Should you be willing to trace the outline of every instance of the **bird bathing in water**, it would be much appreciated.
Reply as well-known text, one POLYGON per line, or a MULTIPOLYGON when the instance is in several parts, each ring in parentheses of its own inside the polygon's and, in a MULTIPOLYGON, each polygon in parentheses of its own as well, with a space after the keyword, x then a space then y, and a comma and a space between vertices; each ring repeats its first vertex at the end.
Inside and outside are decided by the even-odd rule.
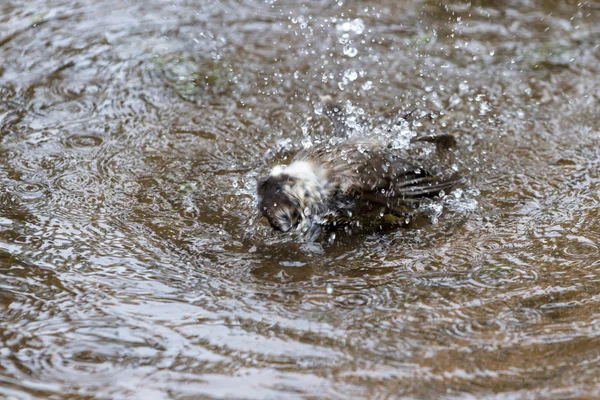
MULTIPOLYGON (((379 215, 390 214, 398 216, 405 215, 407 209, 413 208, 432 197, 448 192, 465 180, 452 170, 442 170, 437 166, 425 167, 423 160, 411 160, 407 155, 392 149, 381 141, 369 138, 363 139, 347 138, 334 146, 324 143, 303 150, 293 157, 288 166, 275 166, 258 184, 258 209, 274 229, 283 232, 299 232, 311 240, 319 236, 322 226, 335 226, 338 221, 349 221, 375 212, 379 215)), ((336 137, 346 136, 340 109, 327 98, 324 111, 333 123, 336 137)), ((454 138, 450 135, 416 139, 420 141, 428 141, 448 147, 454 144, 454 138)))

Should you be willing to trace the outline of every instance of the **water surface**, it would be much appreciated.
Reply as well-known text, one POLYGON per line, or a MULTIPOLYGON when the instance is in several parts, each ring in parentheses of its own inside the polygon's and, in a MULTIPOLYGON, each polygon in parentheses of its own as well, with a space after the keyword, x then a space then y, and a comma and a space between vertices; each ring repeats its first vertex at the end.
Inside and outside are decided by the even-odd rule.
POLYGON ((212 1, 4 0, 0 10, 0 397, 23 399, 349 398, 593 398, 600 395, 600 175, 600 113, 600 4, 596 1, 428 1, 212 1), (465 188, 424 211, 425 221, 410 229, 371 230, 313 245, 274 234, 254 212, 256 180, 276 157, 329 138, 330 126, 319 114, 318 98, 326 93, 335 96, 355 119, 357 133, 382 133, 403 113, 415 109, 414 118, 398 134, 455 133, 459 145, 448 162, 469 179, 465 188))

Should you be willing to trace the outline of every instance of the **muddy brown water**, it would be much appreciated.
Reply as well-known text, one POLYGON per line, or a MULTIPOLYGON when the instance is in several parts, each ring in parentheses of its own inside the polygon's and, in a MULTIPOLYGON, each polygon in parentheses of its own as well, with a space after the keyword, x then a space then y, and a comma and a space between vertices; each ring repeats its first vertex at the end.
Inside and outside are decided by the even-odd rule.
POLYGON ((600 396, 600 106, 600 4, 596 1, 306 1, 125 1, 3 0, 0 9, 0 395, 7 399, 384 398, 594 398, 600 396), (425 222, 408 229, 369 230, 313 244, 274 234, 254 210, 256 178, 267 171, 273 157, 326 139, 331 126, 319 115, 318 97, 333 94, 351 115, 358 133, 380 134, 400 114, 416 108, 415 116, 396 135, 452 132, 459 139, 450 164, 469 179, 462 190, 423 210, 425 222))

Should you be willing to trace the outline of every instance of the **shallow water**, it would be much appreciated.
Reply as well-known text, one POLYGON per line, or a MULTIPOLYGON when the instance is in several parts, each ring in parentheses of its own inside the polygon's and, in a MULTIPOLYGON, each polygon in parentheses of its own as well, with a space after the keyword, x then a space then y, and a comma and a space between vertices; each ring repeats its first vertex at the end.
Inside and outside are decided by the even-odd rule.
POLYGON ((22 399, 157 398, 469 398, 576 398, 600 396, 600 175, 600 113, 600 2, 513 0, 507 2, 369 1, 360 2, 168 1, 4 1, 0 6, 0 397, 22 399), (337 97, 357 119, 357 134, 379 132, 398 115, 417 109, 408 131, 413 134, 453 132, 459 140, 451 162, 469 180, 464 190, 444 199, 445 208, 424 210, 426 222, 412 228, 340 234, 333 241, 311 244, 274 234, 254 211, 256 178, 268 170, 272 148, 284 153, 326 139, 331 126, 319 115, 318 98, 326 93, 337 97))

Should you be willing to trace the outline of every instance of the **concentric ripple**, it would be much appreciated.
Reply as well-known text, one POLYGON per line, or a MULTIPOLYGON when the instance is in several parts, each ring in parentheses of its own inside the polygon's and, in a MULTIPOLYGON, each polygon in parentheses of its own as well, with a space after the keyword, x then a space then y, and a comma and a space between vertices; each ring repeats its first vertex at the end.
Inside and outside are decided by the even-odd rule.
POLYGON ((101 137, 93 135, 72 135, 66 139, 66 147, 80 148, 97 147, 102 145, 103 141, 101 137))
POLYGON ((538 272, 526 270, 515 266, 500 265, 498 266, 486 266, 478 268, 468 274, 471 283, 476 286, 486 287, 490 288, 506 286, 514 286, 515 284, 522 286, 535 282, 538 278, 538 272))
POLYGON ((48 190, 48 186, 42 183, 38 182, 19 182, 13 186, 14 192, 22 199, 37 199, 42 197, 46 194, 48 190))
POLYGON ((100 178, 92 173, 84 171, 69 171, 58 177, 54 180, 54 186, 59 189, 69 192, 80 193, 85 193, 89 191, 96 191, 100 182, 100 178))
POLYGON ((338 307, 349 310, 365 308, 377 307, 385 305, 387 300, 386 291, 384 287, 374 288, 370 290, 361 290, 338 287, 331 287, 330 290, 332 294, 331 302, 338 307))
POLYGON ((599 245, 593 241, 584 237, 580 236, 576 237, 571 236, 569 241, 563 250, 566 255, 573 258, 584 259, 596 258, 600 253, 599 245))
POLYGON ((179 0, 113 1, 31 0, 0 3, 0 397, 65 399, 328 398, 597 398, 600 357, 600 222, 599 128, 600 58, 598 35, 600 9, 591 1, 361 1, 227 0, 207 2, 179 0), (287 164, 301 148, 309 151, 320 143, 337 144, 320 99, 327 94, 340 103, 344 123, 354 135, 380 139, 412 163, 456 171, 465 178, 461 187, 405 215, 364 222, 353 232, 336 231, 317 241, 272 231, 256 207, 256 183, 275 164, 287 164), (451 150, 431 143, 415 146, 407 138, 452 134, 457 144, 451 150))

